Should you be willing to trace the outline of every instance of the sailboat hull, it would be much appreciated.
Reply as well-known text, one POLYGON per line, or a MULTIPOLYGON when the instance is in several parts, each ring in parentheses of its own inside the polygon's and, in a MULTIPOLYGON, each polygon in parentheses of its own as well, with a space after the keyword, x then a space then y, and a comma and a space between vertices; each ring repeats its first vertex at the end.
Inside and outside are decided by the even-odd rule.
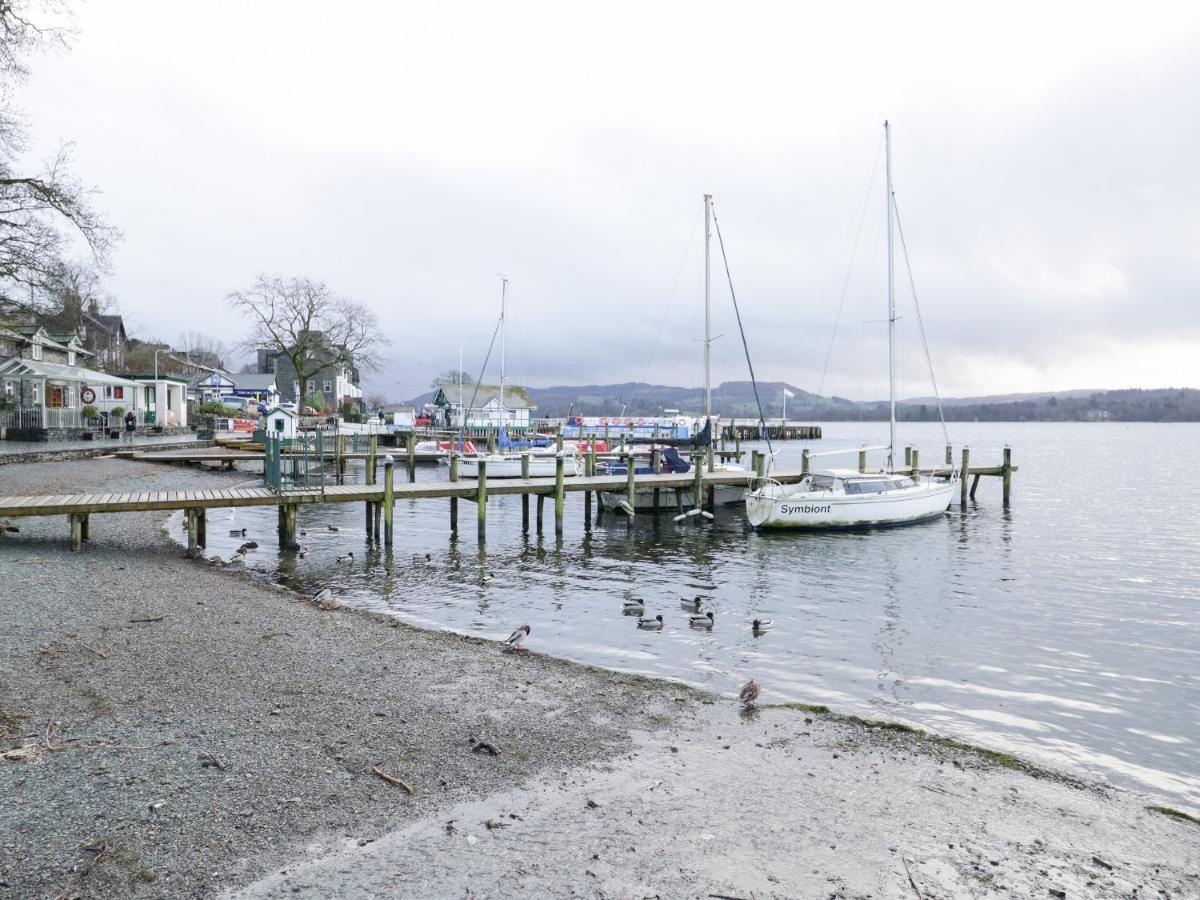
POLYGON ((911 489, 882 495, 848 495, 812 491, 792 492, 781 486, 772 485, 746 494, 746 512, 751 525, 760 528, 789 529, 830 529, 884 527, 912 524, 943 516, 948 508, 954 494, 956 481, 932 483, 925 483, 911 489))
MULTIPOLYGON (((522 474, 521 454, 497 454, 480 457, 460 457, 458 476, 465 479, 478 478, 478 464, 481 459, 486 462, 486 473, 488 478, 520 478, 522 474)), ((554 454, 529 454, 529 477, 556 477, 556 463, 554 454)), ((573 455, 564 455, 564 477, 579 476, 582 472, 582 464, 578 457, 573 455)))

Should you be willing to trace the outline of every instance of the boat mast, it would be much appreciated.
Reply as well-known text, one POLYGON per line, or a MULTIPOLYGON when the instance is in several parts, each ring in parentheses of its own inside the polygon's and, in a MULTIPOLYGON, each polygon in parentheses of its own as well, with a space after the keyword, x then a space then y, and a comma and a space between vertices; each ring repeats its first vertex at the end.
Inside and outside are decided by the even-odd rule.
POLYGON ((887 456, 887 471, 894 471, 894 453, 896 441, 896 383, 895 338, 894 256, 893 239, 893 217, 894 205, 891 160, 890 129, 889 123, 885 119, 886 173, 887 232, 887 280, 888 314, 889 370, 889 440, 887 456))
POLYGON ((710 248, 711 236, 711 227, 710 223, 712 195, 704 194, 705 218, 705 320, 704 363, 705 417, 707 425, 711 418, 711 307, 710 300, 711 288, 710 248))
POLYGON ((501 331, 500 389, 499 394, 500 414, 498 428, 503 428, 504 422, 504 396, 506 373, 506 296, 507 278, 502 276, 502 296, 501 317, 500 321, 501 331))

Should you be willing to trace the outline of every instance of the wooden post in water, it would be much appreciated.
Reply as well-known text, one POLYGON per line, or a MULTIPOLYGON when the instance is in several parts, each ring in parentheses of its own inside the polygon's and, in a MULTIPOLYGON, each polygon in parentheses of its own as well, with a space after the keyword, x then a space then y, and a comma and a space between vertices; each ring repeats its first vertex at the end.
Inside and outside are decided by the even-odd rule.
POLYGON ((545 495, 538 493, 536 499, 536 533, 540 535, 543 531, 544 509, 545 495))
POLYGON ((478 532, 479 539, 484 540, 486 531, 486 508, 487 496, 486 473, 486 460, 480 458, 477 463, 478 471, 478 476, 476 496, 478 532))
POLYGON ((406 447, 409 482, 415 482, 415 432, 409 431, 406 436, 406 447))
POLYGON ((493 454, 496 452, 497 442, 497 435, 495 431, 490 431, 487 437, 487 444, 488 452, 493 454))
MULTIPOLYGON (((298 549, 296 538, 297 504, 285 504, 280 505, 280 548, 285 551, 294 551, 298 549)), ((191 527, 189 527, 189 543, 191 539, 191 527)))
POLYGON ((1002 480, 1002 503, 1004 508, 1008 508, 1010 504, 1011 482, 1012 475, 1011 456, 1011 448, 1006 445, 1003 449, 1002 480))
POLYGON ((951 466, 953 461, 952 454, 952 446, 948 443, 945 448, 945 465, 951 466))
POLYGON ((735 453, 737 454, 737 457, 740 461, 740 445, 741 435, 740 430, 738 430, 731 424, 731 429, 733 430, 734 438, 735 453))
MULTIPOLYGON (((458 497, 450 497, 450 525, 452 533, 457 534, 458 522, 458 497)), ((452 448, 450 452, 450 467, 449 480, 453 483, 458 481, 458 470, 459 462, 457 450, 452 448)))
POLYGON ((858 470, 861 474, 866 471, 867 452, 865 449, 861 449, 858 453, 858 470))
POLYGON ((911 474, 918 477, 920 473, 919 468, 919 449, 912 449, 910 456, 911 474))
POLYGON ((912 467, 912 460, 913 448, 910 446, 905 446, 905 467, 912 467))
POLYGON ((635 458, 632 452, 624 456, 627 466, 626 501, 632 511, 636 511, 635 458))
POLYGON ((373 509, 373 534, 375 543, 378 545, 380 541, 380 537, 382 529, 381 525, 382 513, 382 507, 383 505, 381 501, 373 501, 371 505, 373 509))
POLYGON ((608 423, 606 422, 604 426, 604 438, 605 448, 606 452, 612 450, 610 442, 610 428, 608 423))
POLYGON ((765 479, 768 459, 767 454, 764 453, 760 453, 755 470, 757 475, 761 479, 765 479))
MULTIPOLYGON (((564 459, 560 451, 555 460, 555 533, 557 537, 561 537, 563 533, 564 505, 565 496, 564 481, 564 459)), ((561 449, 562 438, 560 433, 558 437, 558 442, 561 449)))
POLYGON ((810 471, 810 452, 808 448, 804 448, 802 451, 802 456, 801 460, 802 464, 802 474, 808 474, 810 471))
POLYGON ((970 454, 969 447, 965 446, 962 449, 962 458, 960 472, 960 476, 961 480, 960 484, 961 490, 960 505, 965 508, 968 500, 968 488, 969 462, 970 454))
MULTIPOLYGON (((188 508, 184 511, 187 530, 188 544, 186 555, 189 558, 197 558, 199 554, 197 535, 198 528, 195 508, 188 508)), ((78 515, 72 515, 72 546, 74 551, 79 549, 78 543, 81 539, 81 523, 78 515)))
POLYGON ((703 502, 703 490, 702 483, 704 454, 702 453, 692 453, 693 461, 693 508, 700 509, 703 502))
POLYGON ((366 462, 365 482, 369 485, 375 485, 377 476, 376 465, 378 442, 378 436, 372 433, 369 438, 368 449, 368 454, 366 462))
POLYGON ((384 475, 383 508, 384 528, 384 543, 388 548, 393 545, 394 492, 393 481, 394 465, 390 456, 385 460, 384 475))
POLYGON ((373 532, 373 501, 365 501, 364 505, 365 511, 365 531, 368 543, 369 544, 373 541, 374 537, 373 532))
MULTIPOLYGON (((661 473, 661 451, 656 448, 651 451, 651 473, 656 476, 661 473)), ((656 485, 653 489, 653 511, 656 517, 660 510, 660 489, 656 485)))
MULTIPOLYGON (((527 535, 529 526, 529 494, 524 492, 521 496, 522 512, 522 533, 527 535)), ((522 452, 521 457, 521 476, 522 480, 528 480, 529 476, 530 457, 528 452, 522 452)))

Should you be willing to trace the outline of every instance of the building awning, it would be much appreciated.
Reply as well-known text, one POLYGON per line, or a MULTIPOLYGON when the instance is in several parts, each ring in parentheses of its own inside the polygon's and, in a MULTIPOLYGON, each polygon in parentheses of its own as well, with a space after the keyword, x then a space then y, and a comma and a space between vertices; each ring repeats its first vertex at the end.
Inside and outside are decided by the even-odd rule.
POLYGON ((0 364, 0 376, 35 377, 81 383, 91 385, 108 385, 134 388, 138 386, 137 382, 107 373, 74 366, 20 358, 14 358, 0 364))

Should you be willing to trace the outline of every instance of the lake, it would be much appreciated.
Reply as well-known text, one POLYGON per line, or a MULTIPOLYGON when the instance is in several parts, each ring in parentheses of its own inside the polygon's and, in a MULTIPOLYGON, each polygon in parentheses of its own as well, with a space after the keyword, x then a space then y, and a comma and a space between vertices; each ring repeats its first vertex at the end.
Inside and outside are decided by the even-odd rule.
MULTIPOLYGON (((1200 505, 1191 456, 1200 446, 1200 424, 950 423, 954 445, 968 444, 976 464, 995 464, 1006 441, 1017 465, 1011 510, 1001 509, 999 479, 983 478, 976 503, 928 524, 869 532, 754 532, 739 510, 718 511, 714 523, 674 525, 669 516, 607 517, 586 531, 581 494, 567 494, 565 536, 555 542, 552 502, 546 502, 546 535, 521 535, 519 497, 490 498, 486 548, 476 540, 473 503, 460 501, 460 535, 451 538, 446 501, 407 501, 397 504, 393 553, 366 552, 361 504, 300 508, 305 560, 277 555, 274 508, 210 512, 208 552, 228 558, 243 539, 228 537, 229 528, 242 528, 262 546, 249 557, 252 568, 307 593, 329 585, 347 604, 389 612, 417 625, 501 638, 519 624, 531 624, 530 649, 575 660, 671 678, 730 693, 751 675, 764 686, 764 700, 826 703, 836 711, 901 721, 1155 794, 1177 805, 1200 809, 1200 505), (641 631, 622 612, 623 600, 636 597, 667 620, 662 632, 641 631), (679 600, 699 593, 716 617, 712 632, 691 630, 679 600), (775 628, 756 638, 749 625, 754 618, 772 619, 775 628), (335 556, 353 550, 355 562, 337 565, 335 556)), ((780 468, 798 468, 802 446, 818 451, 886 442, 887 423, 829 423, 823 441, 775 443, 780 468)), ((901 442, 918 447, 924 463, 942 461, 945 443, 936 424, 901 425, 901 442)), ((446 479, 446 468, 422 467, 418 480, 446 479)), ((852 455, 818 460, 817 465, 856 465, 852 455)))

